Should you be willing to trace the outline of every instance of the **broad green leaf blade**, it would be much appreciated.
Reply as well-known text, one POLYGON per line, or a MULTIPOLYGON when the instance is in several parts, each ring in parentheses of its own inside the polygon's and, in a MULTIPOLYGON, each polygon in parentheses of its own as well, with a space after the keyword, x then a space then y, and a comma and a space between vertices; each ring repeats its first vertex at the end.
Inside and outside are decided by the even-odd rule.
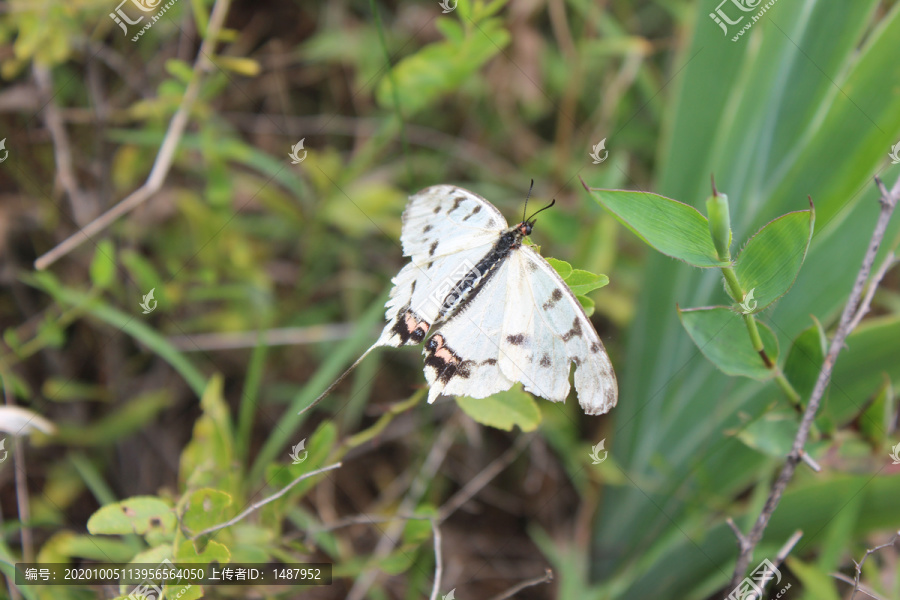
MULTIPOLYGON (((726 307, 703 308, 678 310, 679 317, 688 333, 702 353, 720 370, 726 374, 764 380, 774 376, 774 371, 765 366, 760 356, 753 348, 743 318, 726 307)), ((764 348, 773 362, 776 360, 778 352, 777 340, 772 332, 765 324, 757 322, 764 348)))
POLYGON ((165 533, 173 533, 176 522, 174 511, 166 502, 155 497, 147 496, 137 496, 101 508, 92 515, 88 521, 87 528, 91 534, 128 534, 135 533, 143 535, 155 530, 165 533))
POLYGON ((689 205, 652 193, 637 191, 590 189, 597 201, 609 210, 627 227, 657 251, 695 266, 704 268, 728 266, 728 262, 720 261, 710 236, 708 222, 702 214, 689 205))
POLYGON ((605 275, 598 275, 584 270, 574 269, 571 273, 564 281, 576 296, 582 296, 594 290, 608 285, 610 279, 605 275))
POLYGON ((522 390, 520 385, 509 390, 498 393, 483 399, 476 399, 460 396, 456 398, 456 402, 464 412, 479 423, 507 431, 511 431, 515 425, 519 426, 523 432, 535 431, 541 420, 541 412, 532 396, 522 390))
POLYGON ((812 326, 802 332, 794 341, 787 355, 783 369, 785 376, 804 401, 808 400, 810 396, 824 359, 825 351, 825 337, 820 323, 816 320, 812 326))
MULTIPOLYGON (((748 293, 752 290, 757 303, 756 307, 752 312, 762 311, 788 291, 796 279, 807 252, 814 228, 815 214, 812 207, 808 210, 789 213, 768 223, 751 238, 735 260, 735 271, 744 291, 748 293)), ((738 303, 743 299, 735 299, 738 303)))

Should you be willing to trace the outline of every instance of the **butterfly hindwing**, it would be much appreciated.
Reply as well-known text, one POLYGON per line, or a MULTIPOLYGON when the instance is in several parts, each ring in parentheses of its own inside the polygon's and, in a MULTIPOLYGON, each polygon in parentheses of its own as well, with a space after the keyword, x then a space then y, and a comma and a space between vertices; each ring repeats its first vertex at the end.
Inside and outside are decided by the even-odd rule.
POLYGON ((569 390, 568 379, 571 363, 576 365, 574 380, 579 402, 587 414, 604 414, 616 405, 618 392, 615 374, 602 342, 575 296, 549 263, 528 246, 522 246, 510 256, 510 288, 519 290, 504 320, 504 330, 500 339, 502 355, 509 359, 501 362, 501 368, 507 376, 521 380, 529 391, 553 401, 564 400, 569 390), (520 343, 519 335, 525 336, 520 343))

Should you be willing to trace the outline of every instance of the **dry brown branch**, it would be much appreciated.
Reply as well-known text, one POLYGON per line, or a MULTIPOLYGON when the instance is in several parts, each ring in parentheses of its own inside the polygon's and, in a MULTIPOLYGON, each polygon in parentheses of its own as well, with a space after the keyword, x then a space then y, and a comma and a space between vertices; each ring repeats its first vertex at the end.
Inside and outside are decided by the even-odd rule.
POLYGON ((295 479, 289 484, 274 494, 252 504, 238 515, 227 521, 205 529, 192 536, 190 540, 195 540, 203 535, 208 534, 238 523, 250 514, 265 505, 281 497, 297 484, 301 481, 309 478, 341 467, 343 463, 339 462, 301 475, 295 479))
POLYGON ((510 588, 502 593, 491 598, 490 600, 505 600, 513 596, 524 589, 545 583, 550 583, 553 579, 553 572, 548 568, 543 576, 528 580, 510 588))
MULTIPOLYGON (((852 329, 854 318, 860 306, 861 297, 889 222, 900 197, 900 178, 889 192, 877 176, 875 181, 880 191, 880 211, 869 244, 847 302, 842 312, 838 327, 829 347, 793 443, 792 448, 779 475, 774 483, 763 508, 749 534, 738 536, 739 553, 728 589, 733 589, 742 579, 752 558, 753 551, 761 539, 771 517, 775 510, 803 455, 803 450, 826 388, 829 382, 836 359, 852 329)), ((873 281, 869 288, 873 290, 876 285, 873 281)))
POLYGON ((212 65, 211 58, 230 5, 230 0, 216 0, 211 13, 205 37, 196 57, 193 68, 193 74, 179 106, 171 120, 149 175, 144 184, 112 208, 95 219, 36 260, 35 265, 36 270, 43 270, 109 226, 116 220, 136 208, 160 190, 173 163, 176 151, 189 119, 190 112, 199 94, 203 75, 212 65))

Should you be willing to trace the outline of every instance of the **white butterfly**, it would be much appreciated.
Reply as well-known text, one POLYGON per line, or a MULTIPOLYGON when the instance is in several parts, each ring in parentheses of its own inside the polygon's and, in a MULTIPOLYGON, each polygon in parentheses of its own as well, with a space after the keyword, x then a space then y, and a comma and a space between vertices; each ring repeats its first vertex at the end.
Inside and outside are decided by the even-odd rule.
MULTIPOLYGON (((548 262, 522 241, 533 230, 534 218, 509 227, 501 213, 484 198, 454 185, 437 185, 412 195, 404 212, 401 239, 404 255, 412 260, 391 280, 394 285, 386 306, 386 325, 380 337, 356 364, 376 347, 418 344, 424 341, 425 376, 430 386, 429 404, 442 394, 484 398, 522 381, 525 390, 555 402, 565 401, 570 390, 569 377, 572 362, 576 365, 574 380, 579 402, 588 415, 606 414, 617 403, 617 384, 614 371, 599 337, 573 293, 548 262)), ((319 397, 324 397, 340 380, 319 397)))

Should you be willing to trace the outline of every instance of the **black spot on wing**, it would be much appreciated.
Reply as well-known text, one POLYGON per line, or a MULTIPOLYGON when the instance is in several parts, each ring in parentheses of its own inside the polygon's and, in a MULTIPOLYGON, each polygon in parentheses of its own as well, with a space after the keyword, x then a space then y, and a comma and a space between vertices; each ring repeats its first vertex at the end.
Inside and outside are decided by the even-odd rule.
POLYGON ((506 339, 509 344, 515 345, 519 345, 523 344, 525 340, 525 336, 522 334, 517 334, 513 335, 508 335, 506 339))
POLYGON ((465 221, 476 214, 481 210, 481 205, 476 205, 472 212, 467 215, 467 216, 463 218, 463 221, 465 221))
POLYGON ((440 213, 441 207, 442 206, 438 205, 436 206, 435 207, 433 213, 436 214, 440 213))
POLYGON ((496 365, 498 361, 496 359, 491 358, 487 359, 486 359, 480 363, 483 366, 487 365, 492 366, 496 365))
POLYGON ((438 241, 434 241, 431 245, 429 249, 429 256, 433 256, 439 243, 438 241))
POLYGON ((423 228, 422 233, 427 233, 432 230, 432 225, 428 224, 430 225, 427 225, 423 228))
POLYGON ((546 354, 544 354, 541 359, 540 362, 540 366, 543 367, 549 367, 551 366, 551 362, 549 356, 546 354))
POLYGON ((464 360, 450 348, 444 344, 444 337, 440 334, 434 334, 426 344, 424 352, 426 356, 425 361, 425 366, 435 369, 437 379, 445 385, 454 377, 469 378, 471 374, 470 368, 476 363, 471 360, 464 360))
POLYGON ((545 310, 549 310, 553 308, 559 300, 563 299, 563 294, 559 288, 556 288, 552 293, 550 299, 545 302, 541 307, 545 310))
POLYGON ((599 352, 601 347, 598 343, 594 342, 595 343, 592 343, 590 347, 590 352, 595 353, 599 352))
POLYGON ((574 337, 581 337, 583 332, 581 326, 580 322, 577 315, 573 321, 572 328, 562 336, 562 341, 567 342, 574 337))
POLYGON ((451 208, 447 211, 448 214, 454 211, 459 207, 462 202, 466 200, 466 196, 459 196, 455 198, 454 199, 454 203, 451 208))

